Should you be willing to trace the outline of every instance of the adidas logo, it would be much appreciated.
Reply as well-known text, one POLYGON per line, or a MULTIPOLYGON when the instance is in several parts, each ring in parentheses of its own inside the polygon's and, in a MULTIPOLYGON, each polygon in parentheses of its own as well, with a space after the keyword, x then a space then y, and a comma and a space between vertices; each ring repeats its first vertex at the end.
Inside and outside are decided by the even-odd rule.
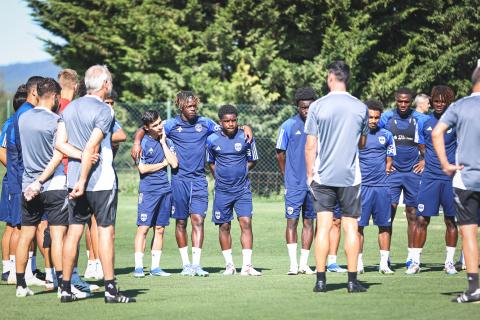
POLYGON ((221 150, 220 146, 218 146, 214 149, 217 151, 221 150))
POLYGON ((427 128, 427 131, 432 131, 433 130, 431 126, 427 128))
POLYGON ((177 130, 178 132, 182 132, 183 128, 182 130, 182 127, 178 127, 177 130))
POLYGON ((301 133, 301 131, 300 130, 296 130, 298 131, 294 134, 296 135, 300 135, 301 133))

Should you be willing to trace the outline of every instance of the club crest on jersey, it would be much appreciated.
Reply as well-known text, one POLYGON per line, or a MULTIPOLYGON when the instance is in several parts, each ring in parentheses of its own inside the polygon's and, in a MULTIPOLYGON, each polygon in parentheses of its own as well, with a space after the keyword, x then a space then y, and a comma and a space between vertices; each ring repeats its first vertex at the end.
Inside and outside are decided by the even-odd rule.
POLYGON ((293 207, 287 207, 287 213, 288 215, 292 215, 294 210, 293 207))
POLYGON ((146 213, 141 213, 140 216, 140 220, 143 222, 147 221, 147 217, 148 217, 146 213))
POLYGON ((215 217, 218 221, 220 219, 221 215, 220 211, 215 211, 215 217))
POLYGON ((448 134, 449 134, 454 130, 451 128, 445 132, 447 133, 448 134))
POLYGON ((419 204, 418 207, 419 212, 423 212, 424 210, 424 204, 419 204))
POLYGON ((384 136, 380 136, 378 139, 380 144, 384 145, 386 142, 386 140, 384 136))
POLYGON ((138 200, 138 204, 141 204, 143 201, 143 193, 139 193, 138 200))
POLYGON ((197 132, 201 132, 202 130, 202 125, 201 124, 197 124, 195 125, 195 129, 197 132))
POLYGON ((151 154, 152 154, 154 150, 152 149, 154 148, 149 148, 148 153, 151 154))
POLYGON ((241 143, 235 143, 234 147, 237 152, 240 152, 242 147, 241 143))

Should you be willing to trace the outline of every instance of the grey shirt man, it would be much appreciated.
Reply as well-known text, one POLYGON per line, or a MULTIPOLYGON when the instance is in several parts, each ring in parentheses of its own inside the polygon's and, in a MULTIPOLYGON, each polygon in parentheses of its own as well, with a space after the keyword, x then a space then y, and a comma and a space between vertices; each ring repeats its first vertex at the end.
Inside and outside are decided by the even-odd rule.
POLYGON ((457 101, 448 108, 442 116, 439 121, 451 127, 456 127, 458 144, 456 152, 456 164, 465 166, 462 170, 457 171, 453 179, 453 187, 464 190, 476 191, 480 191, 480 151, 479 147, 480 137, 480 93, 474 93, 469 96, 461 99, 457 101))
MULTIPOLYGON (((91 95, 87 95, 71 102, 62 114, 61 119, 65 124, 68 137, 68 143, 77 148, 83 150, 87 143, 93 130, 96 128, 100 129, 104 135, 100 148, 100 159, 93 167, 88 180, 86 191, 99 191, 112 190, 116 188, 116 183, 115 172, 113 166, 113 155, 111 145, 111 137, 114 121, 114 115, 113 110, 98 97, 91 95)), ((67 177, 67 184, 69 188, 73 188, 80 177, 81 165, 81 161, 77 159, 73 159, 69 158, 67 177)))
POLYGON ((314 102, 310 106, 305 125, 305 133, 309 135, 317 136, 318 140, 317 151, 314 167, 314 172, 313 180, 321 185, 336 187, 346 187, 359 185, 361 181, 361 177, 358 154, 358 143, 361 135, 368 135, 368 110, 365 104, 347 92, 339 91, 333 91, 314 102))
MULTIPOLYGON (((57 127, 57 125, 60 117, 47 108, 39 106, 26 112, 20 117, 19 124, 20 139, 22 146, 22 154, 24 169, 22 180, 22 192, 40 176, 52 158, 54 153, 57 127)), ((56 169, 54 173, 48 180, 44 182, 42 192, 54 190, 66 190, 66 178, 64 172, 64 167, 61 163, 56 169)))

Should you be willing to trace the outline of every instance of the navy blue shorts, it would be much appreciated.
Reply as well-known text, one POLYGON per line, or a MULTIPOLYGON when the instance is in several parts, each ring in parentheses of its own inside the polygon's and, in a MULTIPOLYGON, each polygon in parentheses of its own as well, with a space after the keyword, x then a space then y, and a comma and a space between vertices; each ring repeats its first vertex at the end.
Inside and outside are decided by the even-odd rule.
POLYGON ((302 189, 286 188, 285 191, 285 218, 290 219, 298 219, 302 212, 303 218, 312 219, 316 219, 316 213, 313 206, 313 198, 311 194, 307 189, 303 190, 302 189))
POLYGON ((138 209, 137 226, 162 226, 164 227, 169 225, 169 221, 172 210, 172 197, 171 192, 166 192, 162 193, 158 192, 144 192, 138 194, 138 209))
POLYGON ((417 207, 417 200, 420 181, 422 175, 416 174, 413 172, 401 172, 395 171, 388 176, 387 181, 389 185, 391 194, 391 200, 392 204, 398 204, 401 192, 403 191, 404 195, 404 202, 406 206, 413 207, 417 207))
POLYGON ((8 208, 9 214, 8 223, 13 226, 17 226, 21 225, 22 209, 22 194, 20 193, 12 193, 8 195, 8 208))
POLYGON ((218 224, 227 223, 233 220, 233 209, 238 217, 252 217, 253 213, 252 196, 251 192, 248 188, 240 192, 230 192, 220 191, 216 190, 214 196, 212 219, 213 222, 218 225, 218 224))
POLYGON ((172 218, 179 220, 185 220, 192 214, 198 214, 205 218, 208 207, 208 184, 206 178, 200 178, 198 179, 183 180, 177 179, 172 179, 172 218))
POLYGON ((421 181, 418 195, 417 216, 438 216, 440 205, 442 205, 444 214, 445 216, 454 217, 456 213, 453 188, 451 180, 445 180, 422 178, 421 181))
POLYGON ((358 225, 362 227, 369 225, 370 216, 372 216, 374 225, 382 227, 386 227, 391 226, 391 198, 390 191, 389 187, 385 187, 365 186, 361 186, 362 210, 362 214, 358 221, 358 225))
POLYGON ((2 182, 2 188, 0 202, 0 221, 9 223, 9 208, 8 201, 9 198, 8 193, 8 183, 5 175, 2 182))

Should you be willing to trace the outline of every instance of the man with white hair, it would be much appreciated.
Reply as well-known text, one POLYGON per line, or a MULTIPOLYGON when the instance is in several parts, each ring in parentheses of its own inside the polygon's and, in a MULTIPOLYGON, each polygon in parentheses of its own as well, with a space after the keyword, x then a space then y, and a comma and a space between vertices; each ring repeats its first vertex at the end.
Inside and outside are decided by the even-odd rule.
POLYGON ((414 100, 413 105, 415 107, 415 111, 424 114, 428 113, 430 106, 430 98, 428 95, 421 93, 416 96, 414 100))
POLYGON ((87 95, 72 102, 62 114, 59 124, 56 148, 69 157, 69 167, 67 175, 67 185, 70 191, 68 207, 69 217, 69 228, 65 240, 63 254, 63 282, 61 296, 61 302, 71 302, 80 299, 70 289, 72 271, 76 256, 77 248, 86 224, 94 213, 98 225, 99 251, 102 268, 104 272, 105 292, 105 303, 126 303, 135 302, 135 299, 124 296, 118 290, 115 283, 114 266, 114 229, 117 205, 117 193, 115 173, 112 163, 113 159, 111 144, 111 137, 114 121, 113 110, 103 102, 112 90, 112 78, 110 72, 105 66, 96 65, 91 67, 86 71, 85 80, 87 95))

